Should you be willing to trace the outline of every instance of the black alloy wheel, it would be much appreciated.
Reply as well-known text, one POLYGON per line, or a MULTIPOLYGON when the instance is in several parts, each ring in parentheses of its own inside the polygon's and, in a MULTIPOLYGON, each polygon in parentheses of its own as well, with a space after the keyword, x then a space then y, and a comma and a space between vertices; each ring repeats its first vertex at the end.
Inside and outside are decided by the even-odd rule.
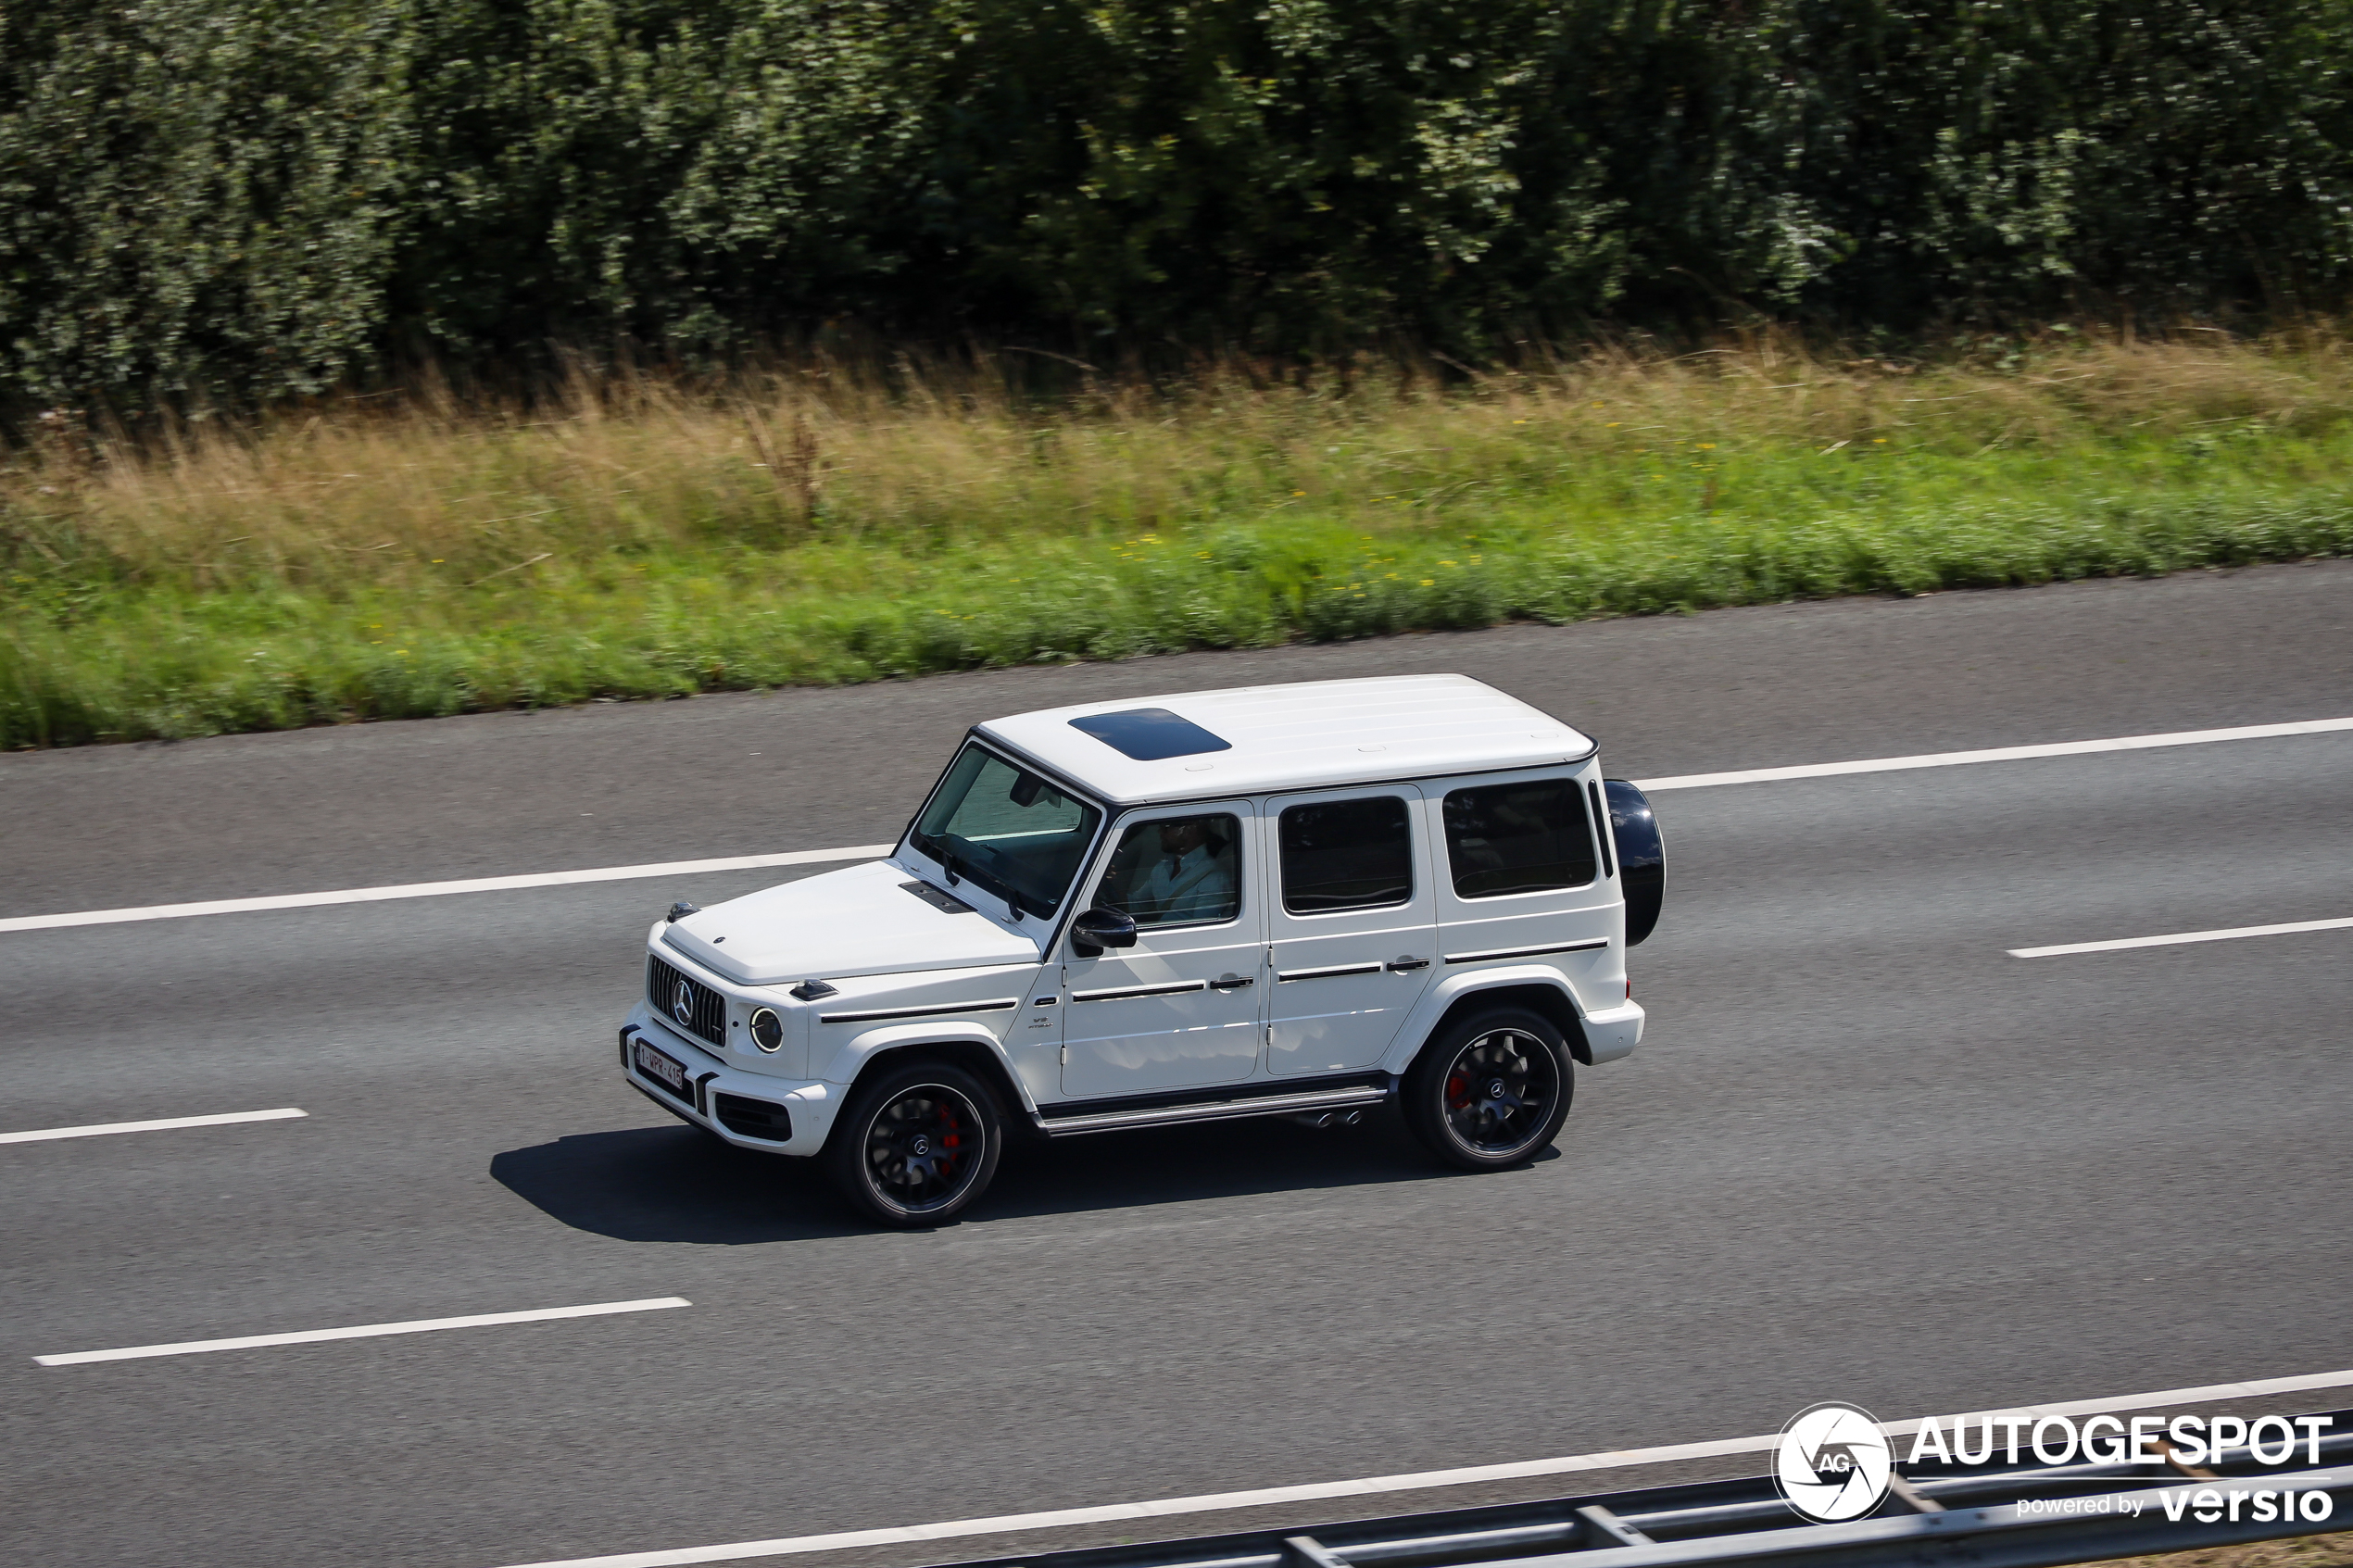
POLYGON ((1522 1162, 1553 1141, 1567 1116, 1573 1091, 1573 1067, 1557 1028, 1538 1014, 1501 1009, 1466 1020, 1428 1044, 1409 1072, 1404 1086, 1407 1121, 1420 1140, 1442 1160, 1469 1170, 1493 1170, 1522 1162))
POLYGON ((973 1076, 943 1062, 919 1062, 886 1073, 858 1092, 827 1139, 825 1157, 836 1184, 851 1205, 869 1217, 896 1227, 928 1226, 949 1221, 980 1197, 993 1177, 1001 1149, 1001 1122, 993 1095, 973 1076))

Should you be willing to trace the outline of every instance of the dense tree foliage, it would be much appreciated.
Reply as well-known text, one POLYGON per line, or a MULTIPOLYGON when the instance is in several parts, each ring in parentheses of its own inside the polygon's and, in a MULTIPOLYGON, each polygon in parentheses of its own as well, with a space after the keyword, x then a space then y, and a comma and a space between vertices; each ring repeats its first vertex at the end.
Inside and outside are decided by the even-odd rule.
POLYGON ((1694 325, 1763 314, 1893 332, 2038 312, 2277 310, 2338 303, 2353 272, 2353 0, 0 0, 0 397, 123 404, 204 388, 263 396, 376 378, 411 362, 515 367, 560 344, 641 343, 688 358, 849 325, 881 337, 1014 341, 1085 357, 1178 345, 1317 353, 1388 334, 1462 357, 1596 320, 1694 325))

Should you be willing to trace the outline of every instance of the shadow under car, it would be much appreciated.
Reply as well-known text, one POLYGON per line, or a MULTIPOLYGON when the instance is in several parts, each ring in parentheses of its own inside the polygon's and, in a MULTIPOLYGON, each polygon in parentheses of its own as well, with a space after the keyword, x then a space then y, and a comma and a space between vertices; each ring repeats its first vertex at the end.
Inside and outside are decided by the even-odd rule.
MULTIPOLYGON (((729 1246, 766 1244, 869 1233, 878 1228, 852 1218, 837 1200, 817 1162, 737 1149, 698 1129, 673 1124, 575 1135, 495 1156, 489 1173, 507 1188, 568 1226, 623 1240, 729 1246)), ((1255 1194, 1467 1177, 1436 1163, 1413 1141, 1391 1108, 1383 1107, 1356 1127, 1315 1129, 1272 1118, 1102 1135, 1049 1142, 1032 1137, 1013 1140, 988 1194, 956 1223, 1139 1207, 1255 1194)), ((1531 1164, 1559 1157, 1549 1147, 1531 1164)), ((1510 1179, 1506 1171, 1475 1179, 1510 1179)))

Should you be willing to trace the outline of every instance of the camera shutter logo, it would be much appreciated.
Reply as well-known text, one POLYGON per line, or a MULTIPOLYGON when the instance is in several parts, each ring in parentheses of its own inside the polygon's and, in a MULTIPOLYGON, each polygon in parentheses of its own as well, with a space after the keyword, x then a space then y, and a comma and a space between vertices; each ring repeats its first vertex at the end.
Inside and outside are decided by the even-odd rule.
POLYGON ((1779 1491, 1795 1512, 1817 1523, 1835 1523, 1859 1518, 1875 1510, 1887 1494, 1893 1461, 1890 1444, 1876 1421, 1859 1407, 1823 1401, 1800 1411, 1783 1429, 1774 1449, 1774 1478, 1779 1491))

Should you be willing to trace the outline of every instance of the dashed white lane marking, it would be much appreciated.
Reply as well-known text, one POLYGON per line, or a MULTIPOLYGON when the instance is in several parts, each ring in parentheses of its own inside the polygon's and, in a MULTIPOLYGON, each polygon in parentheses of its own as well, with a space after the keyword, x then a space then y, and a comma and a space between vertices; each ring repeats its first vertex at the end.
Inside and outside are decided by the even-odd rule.
POLYGON ((2353 731, 2353 717, 2285 723, 2165 734, 1692 775, 1635 781, 1645 792, 1673 790, 2030 759, 2353 731))
MULTIPOLYGON (((1773 1435, 1474 1467, 1044 1512, 700 1547, 644 1551, 518 1564, 512 1568, 680 1568, 684 1565, 904 1544, 1051 1527, 1141 1520, 1399 1492, 1768 1451, 1779 1441, 1773 1435)), ((1946 1426, 1964 1419, 2074 1415, 2278 1396, 2353 1385, 2353 1369, 2309 1375, 2176 1389, 1944 1417, 1946 1426)), ((1884 1429, 1894 1437, 1917 1432, 1922 1418, 1890 1424, 1884 1429)))
POLYGON ((48 1355, 32 1357, 39 1365, 56 1366, 149 1358, 564 1319, 689 1307, 688 1298, 672 1297, 510 1312, 461 1316, 48 1355))
POLYGON ((876 845, 674 862, 416 884, 47 915, 0 918, 0 932, 36 930, 523 889, 880 858, 888 854, 896 845, 876 845))
POLYGON ((2353 917, 2238 928, 2221 929, 2007 950, 2010 956, 2030 959, 2238 939, 2353 928, 2353 917))
POLYGON ((308 1112, 297 1108, 281 1108, 270 1110, 0 1133, 0 1144, 19 1143, 290 1119, 307 1118, 308 1112))
MULTIPOLYGON (((882 858, 896 845, 871 845, 840 848, 384 886, 45 915, 0 918, 0 933, 50 929, 522 889, 882 858)), ((2353 717, 2305 721, 1689 775, 1634 781, 1647 793, 1762 783, 2353 731, 2353 717)))

